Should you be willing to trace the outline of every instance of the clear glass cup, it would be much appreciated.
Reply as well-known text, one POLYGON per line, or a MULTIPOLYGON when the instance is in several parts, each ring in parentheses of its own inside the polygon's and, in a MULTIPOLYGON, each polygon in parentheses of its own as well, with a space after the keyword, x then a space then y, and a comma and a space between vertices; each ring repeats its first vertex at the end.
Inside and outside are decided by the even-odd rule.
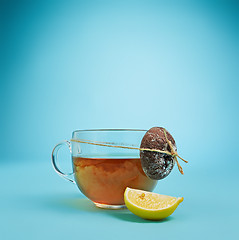
POLYGON ((148 191, 152 191, 155 187, 158 181, 150 179, 146 176, 141 166, 140 157, 140 151, 136 149, 130 149, 123 147, 126 146, 139 148, 142 139, 147 130, 123 129, 98 129, 94 130, 78 130, 73 132, 71 141, 65 141, 56 145, 52 153, 52 161, 54 169, 59 175, 76 184, 83 194, 92 201, 97 207, 115 209, 125 208, 123 195, 126 187, 134 188, 148 191), (58 151, 63 145, 67 145, 71 153, 72 159, 73 172, 69 174, 64 173, 58 168, 57 163, 58 151))

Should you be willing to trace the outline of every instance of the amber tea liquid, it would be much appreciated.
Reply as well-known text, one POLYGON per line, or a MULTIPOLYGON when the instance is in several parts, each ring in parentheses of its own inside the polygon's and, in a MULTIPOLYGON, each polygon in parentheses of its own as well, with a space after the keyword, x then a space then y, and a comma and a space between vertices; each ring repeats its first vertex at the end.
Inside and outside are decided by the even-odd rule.
POLYGON ((96 203, 102 204, 119 205, 124 205, 124 199, 123 195, 126 187, 129 187, 148 191, 152 191, 156 185, 157 181, 149 179, 145 174, 141 166, 140 158, 93 158, 77 157, 73 157, 73 162, 76 182, 83 194, 96 203))

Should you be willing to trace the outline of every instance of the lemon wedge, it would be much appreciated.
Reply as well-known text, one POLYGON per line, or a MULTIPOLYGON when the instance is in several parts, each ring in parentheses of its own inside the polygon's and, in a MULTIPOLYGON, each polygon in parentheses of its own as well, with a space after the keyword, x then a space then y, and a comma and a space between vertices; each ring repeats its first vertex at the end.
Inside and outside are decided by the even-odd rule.
POLYGON ((178 198, 145 191, 141 190, 134 189, 127 187, 124 193, 124 200, 127 207, 131 212, 140 217, 146 219, 154 220, 158 220, 163 219, 169 216, 175 211, 178 206, 183 200, 182 196, 178 198))

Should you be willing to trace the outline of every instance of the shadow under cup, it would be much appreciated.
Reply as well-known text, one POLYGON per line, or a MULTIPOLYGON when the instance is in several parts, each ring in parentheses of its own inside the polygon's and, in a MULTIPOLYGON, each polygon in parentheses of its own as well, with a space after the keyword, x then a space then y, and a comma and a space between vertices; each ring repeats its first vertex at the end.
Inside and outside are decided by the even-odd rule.
POLYGON ((142 139, 146 131, 144 130, 118 129, 104 129, 100 130, 79 130, 73 132, 71 142, 66 141, 59 144, 53 149, 52 158, 53 165, 58 174, 70 181, 76 183, 83 194, 92 201, 94 202, 97 207, 115 209, 124 208, 124 192, 127 186, 128 187, 149 191, 152 191, 155 187, 158 181, 150 179, 146 176, 142 168, 140 158, 140 154, 139 150, 119 147, 120 146, 134 147, 139 148, 142 139), (65 174, 59 170, 56 164, 58 150, 63 144, 67 144, 71 151, 72 155, 73 173, 69 174, 65 174))

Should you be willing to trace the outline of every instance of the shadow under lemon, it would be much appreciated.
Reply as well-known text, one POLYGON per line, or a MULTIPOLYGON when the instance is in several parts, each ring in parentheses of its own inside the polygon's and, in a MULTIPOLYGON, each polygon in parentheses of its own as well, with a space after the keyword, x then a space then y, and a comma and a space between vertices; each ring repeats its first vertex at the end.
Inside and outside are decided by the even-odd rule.
POLYGON ((84 197, 81 198, 77 197, 71 197, 73 198, 68 198, 60 200, 56 200, 58 201, 53 204, 56 208, 56 204, 62 211, 63 207, 66 211, 72 210, 76 213, 79 211, 88 212, 94 214, 104 214, 123 221, 133 222, 140 223, 159 223, 166 222, 172 220, 173 217, 170 216, 166 218, 159 221, 149 220, 143 219, 137 216, 130 212, 127 208, 125 209, 112 210, 110 209, 104 209, 96 207, 93 202, 92 202, 88 199, 84 197))

